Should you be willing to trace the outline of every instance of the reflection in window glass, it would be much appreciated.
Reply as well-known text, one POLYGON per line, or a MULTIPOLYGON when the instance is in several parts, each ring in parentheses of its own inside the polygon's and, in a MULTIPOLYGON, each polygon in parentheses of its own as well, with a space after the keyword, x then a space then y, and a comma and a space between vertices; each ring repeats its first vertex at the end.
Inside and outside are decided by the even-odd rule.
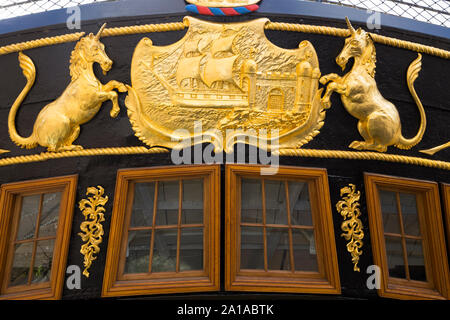
POLYGON ((293 230, 293 243, 294 253, 295 271, 305 271, 318 272, 317 258, 316 251, 314 234, 314 230, 302 229, 293 230))
POLYGON ((405 269, 405 265, 404 261, 403 256, 402 242, 400 237, 394 237, 386 236, 386 251, 389 273, 390 277, 402 278, 406 278, 405 269))
POLYGON ((61 201, 61 192, 56 192, 52 193, 40 194, 21 197, 20 207, 20 214, 19 223, 14 243, 14 252, 10 276, 9 287, 47 282, 50 281, 50 276, 53 259, 54 245, 56 238, 61 201))
POLYGON ((181 224, 199 224, 203 223, 203 179, 196 179, 194 180, 183 180, 183 192, 181 224))
POLYGON ((269 180, 265 180, 266 216, 266 224, 280 224, 287 225, 287 216, 286 197, 284 181, 269 180))
POLYGON ((150 241, 151 234, 151 230, 139 230, 135 231, 129 231, 128 236, 128 241, 125 264, 125 273, 144 273, 148 272, 149 268, 150 241))
POLYGON ((267 228, 267 248, 268 270, 290 270, 290 261, 289 238, 288 229, 267 228))
POLYGON ((241 187, 241 198, 246 200, 241 202, 241 222, 258 223, 263 223, 262 216, 263 213, 262 208, 262 186, 260 180, 252 179, 244 179, 243 177, 241 187))
POLYGON ((35 235, 36 223, 39 210, 40 204, 41 195, 34 195, 32 196, 26 196, 22 198, 21 214, 20 215, 19 226, 16 238, 16 240, 25 240, 34 238, 35 235))
POLYGON ((266 179, 251 179, 241 178, 241 237, 240 242, 241 248, 241 269, 255 269, 267 271, 277 270, 294 272, 299 271, 318 271, 312 216, 311 207, 309 197, 308 182, 298 181, 266 179), (264 193, 260 192, 264 188, 264 193))
POLYGON ((33 249, 33 242, 25 242, 27 243, 16 244, 14 248, 14 256, 10 278, 10 286, 26 285, 28 282, 28 276, 32 257, 33 249))
POLYGON ((135 193, 128 232, 128 243, 125 262, 124 273, 146 273, 175 272, 198 270, 203 270, 204 266, 203 258, 204 254, 204 230, 203 226, 204 212, 204 182, 202 178, 190 179, 136 183, 134 189, 135 193), (155 204, 154 202, 155 196, 157 200, 155 217, 153 213, 155 204))
POLYGON ((178 222, 179 196, 179 181, 159 181, 158 184, 158 201, 157 206, 156 225, 176 225, 178 222))
POLYGON ((131 218, 130 225, 131 227, 146 226, 152 226, 153 222, 154 199, 155 197, 155 185, 154 181, 149 183, 136 183, 134 186, 134 198, 131 218))
POLYGON ((242 227, 241 230, 241 269, 264 269, 264 259, 263 228, 257 227, 242 227))
POLYGON ((152 272, 176 272, 177 248, 177 235, 178 233, 176 229, 161 229, 155 230, 154 247, 153 251, 152 268, 152 272))
POLYGON ((36 250, 35 259, 32 278, 32 283, 36 283, 45 282, 50 280, 50 275, 54 245, 54 240, 52 239, 50 240, 44 240, 36 242, 36 250))
POLYGON ((312 220, 311 208, 309 198, 309 194, 308 185, 306 182, 290 181, 288 182, 289 189, 289 202, 291 205, 291 223, 294 225, 300 225, 311 226, 313 225, 312 220))
POLYGON ((197 270, 203 270, 203 228, 181 228, 180 251, 180 271, 197 270))
POLYGON ((381 205, 381 208, 383 216, 383 220, 384 232, 400 234, 399 217, 397 210, 396 192, 381 190, 380 189, 379 193, 381 205))

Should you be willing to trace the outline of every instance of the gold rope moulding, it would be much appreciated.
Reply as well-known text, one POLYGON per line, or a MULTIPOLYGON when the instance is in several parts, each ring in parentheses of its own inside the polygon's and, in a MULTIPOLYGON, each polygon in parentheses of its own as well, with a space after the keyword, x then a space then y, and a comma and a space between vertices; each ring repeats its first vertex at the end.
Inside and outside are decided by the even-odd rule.
MULTIPOLYGON (((22 51, 30 49, 64 43, 78 41, 86 32, 77 32, 79 33, 68 34, 52 37, 43 38, 39 39, 0 47, 0 55, 5 55, 10 53, 22 51)), ((141 25, 110 28, 103 29, 102 37, 109 36, 115 36, 144 33, 159 32, 182 30, 187 26, 184 22, 173 22, 175 23, 152 24, 141 25)))
POLYGON ((49 46, 57 44, 70 42, 77 41, 86 33, 83 32, 76 33, 68 34, 57 36, 38 39, 25 42, 18 43, 0 47, 0 55, 5 55, 11 53, 27 50, 40 47, 49 46))
POLYGON ((19 156, 0 159, 0 167, 5 166, 17 164, 46 161, 50 159, 54 159, 72 157, 94 156, 113 155, 120 155, 143 154, 151 154, 168 153, 169 151, 168 149, 155 147, 150 149, 146 147, 116 147, 112 148, 100 148, 86 149, 75 151, 51 152, 40 153, 42 154, 19 156))
MULTIPOLYGON (((174 23, 151 24, 130 26, 110 28, 106 28, 103 32, 103 36, 119 36, 124 35, 145 33, 173 31, 182 30, 187 27, 187 22, 172 22, 174 23)), ((346 37, 350 34, 348 29, 320 26, 275 22, 269 22, 265 25, 265 29, 270 30, 287 31, 320 34, 341 37, 346 37)), ((58 44, 68 42, 78 41, 80 37, 85 34, 82 32, 77 33, 39 39, 0 47, 0 55, 4 55, 10 53, 22 51, 34 48, 58 44)), ((375 42, 389 46, 396 47, 418 52, 440 57, 446 59, 450 59, 450 51, 408 41, 406 41, 370 33, 375 42)))
MULTIPOLYGON (((374 152, 367 152, 332 150, 304 149, 282 149, 277 152, 273 152, 274 155, 285 156, 303 157, 324 158, 346 159, 353 160, 370 160, 400 163, 428 167, 446 170, 450 170, 450 162, 414 157, 399 155, 386 154, 374 152)), ((112 148, 99 148, 87 149, 76 151, 67 151, 55 153, 49 152, 33 155, 18 156, 0 159, 0 167, 25 163, 39 162, 54 159, 73 157, 93 156, 116 155, 149 154, 153 154, 170 153, 169 149, 157 147, 152 148, 142 147, 116 147, 112 148)))
POLYGON ((441 161, 409 156, 386 154, 375 152, 361 152, 353 151, 331 150, 303 149, 282 149, 275 153, 280 156, 312 157, 319 158, 333 158, 338 159, 361 160, 373 160, 380 161, 401 163, 414 165, 435 168, 446 170, 450 170, 450 162, 441 161))
MULTIPOLYGON (((450 59, 450 51, 448 51, 430 46, 412 42, 384 36, 378 34, 370 33, 370 35, 374 42, 393 47, 396 47, 426 54, 432 55, 446 59, 450 59)), ((345 37, 349 36, 350 32, 348 29, 320 26, 297 24, 273 22, 268 22, 264 28, 269 30, 288 31, 319 34, 341 37, 345 37)))

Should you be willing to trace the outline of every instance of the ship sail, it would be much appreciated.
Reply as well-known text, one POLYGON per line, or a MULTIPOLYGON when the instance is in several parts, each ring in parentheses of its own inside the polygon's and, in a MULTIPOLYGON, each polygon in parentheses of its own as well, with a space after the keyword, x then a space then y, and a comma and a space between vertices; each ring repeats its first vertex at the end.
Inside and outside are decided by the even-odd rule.
POLYGON ((184 46, 184 53, 185 57, 190 57, 195 56, 200 53, 198 47, 200 40, 194 41, 194 40, 192 41, 187 41, 184 46))
POLYGON ((211 46, 211 53, 213 57, 216 57, 216 54, 220 52, 229 52, 233 53, 232 48, 233 41, 236 35, 236 34, 231 36, 220 38, 214 41, 211 46))
POLYGON ((223 58, 218 59, 214 58, 210 58, 206 63, 204 69, 203 77, 203 81, 209 88, 215 82, 217 81, 230 82, 234 84, 233 79, 233 65, 238 56, 234 54, 234 56, 223 58))
POLYGON ((200 56, 185 58, 187 57, 180 59, 178 64, 176 76, 177 83, 179 87, 181 86, 181 82, 185 79, 200 79, 200 62, 204 55, 200 55, 200 56))

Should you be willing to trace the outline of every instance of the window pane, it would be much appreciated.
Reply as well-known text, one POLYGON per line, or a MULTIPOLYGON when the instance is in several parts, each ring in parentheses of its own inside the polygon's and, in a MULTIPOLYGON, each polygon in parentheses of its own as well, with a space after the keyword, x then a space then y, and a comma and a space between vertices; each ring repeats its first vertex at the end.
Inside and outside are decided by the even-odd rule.
POLYGON ((158 201, 157 208, 156 225, 176 225, 178 222, 179 196, 179 181, 159 181, 158 184, 158 201))
POLYGON ((203 179, 198 179, 194 180, 183 180, 183 184, 182 215, 182 224, 199 224, 203 223, 203 179))
POLYGON ((295 270, 298 271, 318 271, 317 257, 315 244, 314 231, 312 230, 301 230, 295 229, 292 231, 293 237, 294 260, 295 270))
POLYGON ((313 226, 312 221, 311 208, 309 198, 308 184, 305 182, 294 182, 290 181, 288 184, 289 194, 289 200, 291 211, 291 225, 302 225, 313 226))
POLYGON ((180 249, 180 271, 193 270, 203 270, 203 228, 181 228, 180 249))
POLYGON ((40 199, 41 195, 35 195, 31 196, 26 196, 22 198, 22 204, 19 224, 18 231, 16 239, 19 240, 30 239, 34 238, 35 234, 35 230, 38 212, 39 212, 40 199))
POLYGON ((152 226, 153 220, 154 199, 155 187, 155 182, 150 182, 148 183, 136 183, 134 187, 134 198, 131 218, 130 225, 131 227, 142 226, 152 226))
POLYGON ((243 177, 241 185, 241 222, 256 223, 263 223, 262 198, 262 189, 261 180, 251 179, 244 179, 243 177))
POLYGON ((153 253, 152 268, 152 272, 175 272, 176 270, 177 239, 177 229, 162 229, 158 230, 155 230, 154 249, 153 253))
POLYGON ((381 205, 382 216, 383 220, 384 232, 400 234, 399 217, 397 207, 396 193, 390 191, 380 190, 379 193, 381 205))
POLYGON ((241 256, 240 269, 264 269, 264 255, 263 232, 263 227, 241 227, 241 256))
POLYGON ((24 243, 15 245, 14 257, 12 266, 10 282, 10 286, 15 286, 27 284, 29 271, 31 262, 33 247, 33 242, 28 242, 24 243))
POLYGON ((265 187, 266 209, 266 224, 282 224, 286 225, 287 223, 286 195, 285 185, 284 181, 265 180, 265 187))
POLYGON ((39 237, 54 236, 56 235, 60 207, 61 197, 61 192, 52 193, 44 194, 42 211, 41 214, 39 232, 39 237))
POLYGON ((405 271, 405 266, 403 256, 401 237, 394 237, 386 236, 386 251, 389 274, 390 277, 402 278, 406 278, 405 271))
POLYGON ((50 280, 51 269, 52 263, 54 244, 54 240, 52 239, 50 240, 45 240, 37 242, 36 252, 33 271, 32 279, 32 283, 46 282, 50 280))
POLYGON ((129 231, 128 236, 128 241, 125 264, 124 273, 147 273, 149 266, 149 259, 151 236, 151 230, 141 230, 139 231, 129 231))
POLYGON ((412 194, 408 194, 400 193, 400 199, 402 215, 405 234, 410 235, 419 236, 421 235, 417 212, 416 195, 412 194))
POLYGON ((413 239, 406 239, 406 244, 410 277, 412 280, 425 281, 427 280, 426 277, 425 267, 422 246, 422 241, 413 239))
POLYGON ((289 240, 289 236, 288 229, 267 228, 266 235, 267 233, 267 249, 268 269, 273 270, 290 270, 290 259, 289 240))

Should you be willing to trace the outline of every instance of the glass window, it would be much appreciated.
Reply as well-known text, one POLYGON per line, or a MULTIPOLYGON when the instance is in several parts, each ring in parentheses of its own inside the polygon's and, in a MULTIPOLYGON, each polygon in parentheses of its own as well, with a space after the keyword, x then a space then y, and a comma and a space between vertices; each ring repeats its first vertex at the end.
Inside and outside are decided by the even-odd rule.
POLYGON ((321 169, 310 169, 291 167, 280 167, 277 176, 260 176, 261 166, 243 165, 227 165, 226 170, 227 180, 227 206, 226 210, 227 220, 227 238, 225 252, 227 256, 226 289, 231 290, 284 292, 308 292, 339 293, 340 290, 330 204, 326 171, 321 169))
POLYGON ((114 209, 103 291, 103 296, 202 291, 217 290, 219 284, 218 273, 219 202, 219 166, 178 166, 160 168, 119 170, 116 193, 119 203, 114 209), (122 248, 118 254, 112 248, 122 248), (139 280, 140 284, 136 286, 134 280, 139 280))
POLYGON ((3 197, 2 210, 4 217, 0 224, 11 225, 7 233, 0 236, 0 246, 5 254, 0 255, 0 265, 3 272, 0 272, 2 283, 0 298, 12 299, 19 298, 39 298, 54 299, 60 297, 62 288, 61 282, 64 278, 64 266, 65 262, 70 231, 77 176, 64 177, 22 182, 3 185, 2 190, 3 197))
POLYGON ((438 189, 436 183, 416 180, 369 174, 365 174, 366 193, 374 257, 374 263, 382 267, 382 286, 378 291, 380 295, 393 298, 444 299, 448 296, 449 281, 448 267, 442 219, 440 210, 438 189))

